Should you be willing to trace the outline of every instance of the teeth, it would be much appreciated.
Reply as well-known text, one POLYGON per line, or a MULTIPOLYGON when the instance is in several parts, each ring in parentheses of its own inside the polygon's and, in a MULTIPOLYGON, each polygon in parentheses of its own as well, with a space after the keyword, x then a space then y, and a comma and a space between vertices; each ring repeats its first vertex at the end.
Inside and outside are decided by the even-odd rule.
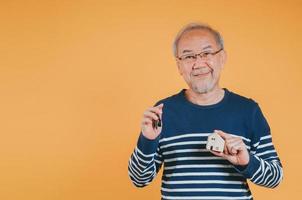
POLYGON ((193 75, 195 76, 202 75, 210 73, 210 71, 208 72, 201 73, 195 74, 193 75))

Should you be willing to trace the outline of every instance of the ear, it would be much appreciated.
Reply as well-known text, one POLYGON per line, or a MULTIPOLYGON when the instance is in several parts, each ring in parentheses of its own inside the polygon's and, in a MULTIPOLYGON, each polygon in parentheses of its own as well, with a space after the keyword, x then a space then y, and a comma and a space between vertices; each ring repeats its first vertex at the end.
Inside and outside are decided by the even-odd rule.
POLYGON ((224 49, 221 53, 221 68, 223 69, 225 64, 227 60, 227 53, 224 49))
POLYGON ((181 64, 177 58, 175 58, 176 63, 178 68, 179 73, 182 77, 183 71, 182 73, 182 68, 181 64))

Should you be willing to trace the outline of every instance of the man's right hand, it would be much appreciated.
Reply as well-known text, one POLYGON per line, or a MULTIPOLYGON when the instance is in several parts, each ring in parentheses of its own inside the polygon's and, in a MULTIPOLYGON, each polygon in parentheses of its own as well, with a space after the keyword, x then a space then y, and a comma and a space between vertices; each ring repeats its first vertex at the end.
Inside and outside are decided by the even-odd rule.
POLYGON ((162 118, 162 113, 163 103, 162 103, 157 106, 148 108, 144 113, 143 116, 141 123, 141 127, 142 133, 145 137, 151 140, 154 140, 160 134, 162 129, 162 125, 156 128, 154 127, 153 126, 152 120, 159 120, 158 117, 159 116, 161 120, 162 118))

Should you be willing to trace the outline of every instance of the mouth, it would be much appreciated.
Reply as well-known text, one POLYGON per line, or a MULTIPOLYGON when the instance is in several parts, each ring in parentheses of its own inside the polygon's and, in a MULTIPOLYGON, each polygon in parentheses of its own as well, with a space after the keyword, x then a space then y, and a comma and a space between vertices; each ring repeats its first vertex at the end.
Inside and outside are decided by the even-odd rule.
POLYGON ((193 77, 203 77, 208 75, 212 73, 211 69, 210 71, 201 73, 193 73, 193 75, 192 73, 193 77))

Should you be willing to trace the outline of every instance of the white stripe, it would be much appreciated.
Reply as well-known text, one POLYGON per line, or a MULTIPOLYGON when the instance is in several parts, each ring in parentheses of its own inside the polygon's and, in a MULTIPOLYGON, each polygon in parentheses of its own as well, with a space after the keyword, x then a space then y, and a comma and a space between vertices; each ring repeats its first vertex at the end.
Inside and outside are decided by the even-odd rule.
POLYGON ((262 168, 262 163, 257 156, 254 157, 259 161, 260 161, 260 165, 256 172, 254 173, 250 180, 253 182, 255 182, 252 180, 258 176, 258 173, 260 173, 262 168))
MULTIPOLYGON (((261 176, 262 177, 261 180, 260 179, 257 183, 261 185, 265 185, 265 179, 268 175, 269 177, 271 173, 271 167, 266 165, 266 168, 264 172, 261 176)), ((256 179, 255 181, 257 181, 256 179)))
POLYGON ((166 181, 162 180, 162 183, 167 184, 245 184, 245 182, 239 181, 230 181, 214 180, 200 180, 184 181, 166 181))
POLYGON ((159 164, 163 163, 159 160, 155 159, 154 159, 155 162, 159 164))
POLYGON ((216 157, 213 156, 209 157, 180 157, 168 159, 165 159, 164 162, 171 162, 176 161, 191 160, 225 160, 225 158, 220 157, 216 157))
POLYGON ((217 172, 189 172, 185 173, 176 173, 168 174, 164 174, 165 177, 170 177, 187 176, 242 176, 241 174, 237 173, 233 173, 217 172))
POLYGON ((189 200, 218 200, 216 199, 222 200, 220 199, 227 200, 242 200, 251 199, 252 197, 251 195, 247 197, 238 197, 222 196, 170 196, 162 195, 162 198, 168 199, 172 199, 174 200, 178 199, 189 200))
POLYGON ((144 169, 143 170, 138 167, 132 159, 129 160, 130 165, 128 166, 133 167, 134 166, 137 170, 138 171, 141 173, 145 173, 145 172, 150 170, 147 170, 153 166, 154 165, 151 165, 144 169))
POLYGON ((168 141, 182 138, 193 137, 206 137, 210 135, 211 134, 213 133, 193 133, 191 134, 184 134, 176 136, 169 137, 161 139, 160 139, 159 143, 168 141))
POLYGON ((132 158, 133 164, 136 160, 136 162, 141 169, 143 169, 147 166, 142 165, 139 161, 135 153, 132 154, 132 158))
POLYGON ((275 149, 271 150, 268 150, 264 152, 260 153, 255 154, 260 157, 261 156, 271 153, 276 153, 275 149))
POLYGON ((164 167, 165 170, 177 169, 190 168, 235 168, 231 165, 227 165, 217 164, 196 164, 194 165, 176 165, 174 166, 164 167))
POLYGON ((185 145, 194 144, 201 144, 199 145, 204 144, 208 143, 205 141, 204 141, 188 141, 184 142, 181 142, 173 143, 161 146, 162 149, 173 146, 185 145))
POLYGON ((154 155, 154 153, 150 154, 145 154, 137 147, 134 149, 136 150, 142 155, 145 157, 153 157, 154 155))
POLYGON ((271 166, 267 171, 265 175, 263 175, 263 178, 261 180, 262 185, 267 185, 267 179, 272 176, 273 176, 271 166))
POLYGON ((272 146, 273 145, 271 141, 270 143, 262 144, 264 145, 260 145, 256 148, 260 149, 268 146, 272 146))
POLYGON ((169 192, 248 192, 248 190, 244 189, 239 189, 223 188, 188 188, 172 189, 162 187, 162 191, 169 192))
POLYGON ((271 187, 274 187, 280 183, 280 182, 283 178, 283 170, 281 166, 277 164, 278 172, 279 176, 280 174, 279 179, 275 180, 275 182, 273 183, 271 187))
POLYGON ((239 138, 238 137, 242 139, 243 140, 247 141, 248 142, 252 141, 251 140, 242 136, 231 134, 230 133, 231 136, 235 137, 239 138))
POLYGON ((264 136, 260 138, 260 141, 263 140, 271 138, 271 135, 266 135, 268 136, 264 136))
POLYGON ((133 154, 137 156, 135 157, 139 158, 137 159, 144 163, 148 164, 153 160, 153 156, 151 159, 152 160, 147 160, 143 159, 139 154, 133 154))
POLYGON ((161 158, 163 156, 161 155, 156 152, 155 155, 157 157, 161 158))
POLYGON ((255 147, 257 147, 260 143, 261 142, 258 142, 252 145, 255 147))
POLYGON ((134 156, 136 160, 138 165, 143 168, 147 167, 143 165, 140 163, 140 161, 147 164, 147 165, 153 161, 153 157, 152 160, 147 161, 145 160, 144 160, 138 156, 139 155, 134 153, 133 156, 134 156))
MULTIPOLYGON (((179 153, 184 153, 199 152, 211 152, 207 149, 180 149, 178 150, 166 151, 161 154, 166 155, 167 155, 179 153)), ((250 147, 248 146, 245 147, 248 149, 250 149, 250 147)))
POLYGON ((278 162, 280 161, 274 158, 280 158, 277 156, 271 156, 269 157, 264 159, 265 161, 269 160, 271 161, 269 162, 278 162), (274 160, 270 160, 271 159, 272 159, 274 160))
POLYGON ((265 167, 265 164, 263 160, 261 160, 261 172, 258 176, 253 182, 258 184, 259 183, 258 180, 261 179, 266 172, 267 171, 265 167))
POLYGON ((152 171, 147 171, 146 173, 142 174, 141 174, 133 168, 131 167, 129 167, 130 173, 136 177, 140 179, 147 178, 149 178, 149 176, 145 177, 144 176, 151 174, 152 174, 152 171))
POLYGON ((210 152, 209 150, 205 149, 179 149, 181 150, 176 150, 163 152, 163 155, 166 155, 179 153, 194 152, 210 152))
MULTIPOLYGON (((143 185, 148 184, 152 181, 151 180, 147 180, 143 181, 139 180, 129 172, 128 171, 129 176, 130 176, 134 179, 135 183, 141 184, 145 184, 143 185)), ((155 176, 153 174, 153 177, 151 179, 155 176)))
POLYGON ((275 180, 276 176, 275 170, 276 171, 274 167, 275 166, 271 166, 270 174, 266 176, 266 179, 264 180, 264 184, 268 186, 270 185, 269 182, 272 182, 270 181, 275 180))
POLYGON ((273 177, 269 180, 266 179, 267 185, 270 187, 272 184, 276 179, 279 174, 278 171, 278 164, 274 162, 272 162, 272 167, 273 177))
MULTIPOLYGON (((169 137, 163 138, 159 140, 159 143, 169 141, 178 139, 182 138, 195 137, 206 137, 214 133, 192 133, 190 134, 184 134, 176 136, 169 137)), ((242 136, 231 134, 230 135, 234 137, 239 137, 244 140, 248 142, 252 141, 248 138, 246 138, 242 136)))

